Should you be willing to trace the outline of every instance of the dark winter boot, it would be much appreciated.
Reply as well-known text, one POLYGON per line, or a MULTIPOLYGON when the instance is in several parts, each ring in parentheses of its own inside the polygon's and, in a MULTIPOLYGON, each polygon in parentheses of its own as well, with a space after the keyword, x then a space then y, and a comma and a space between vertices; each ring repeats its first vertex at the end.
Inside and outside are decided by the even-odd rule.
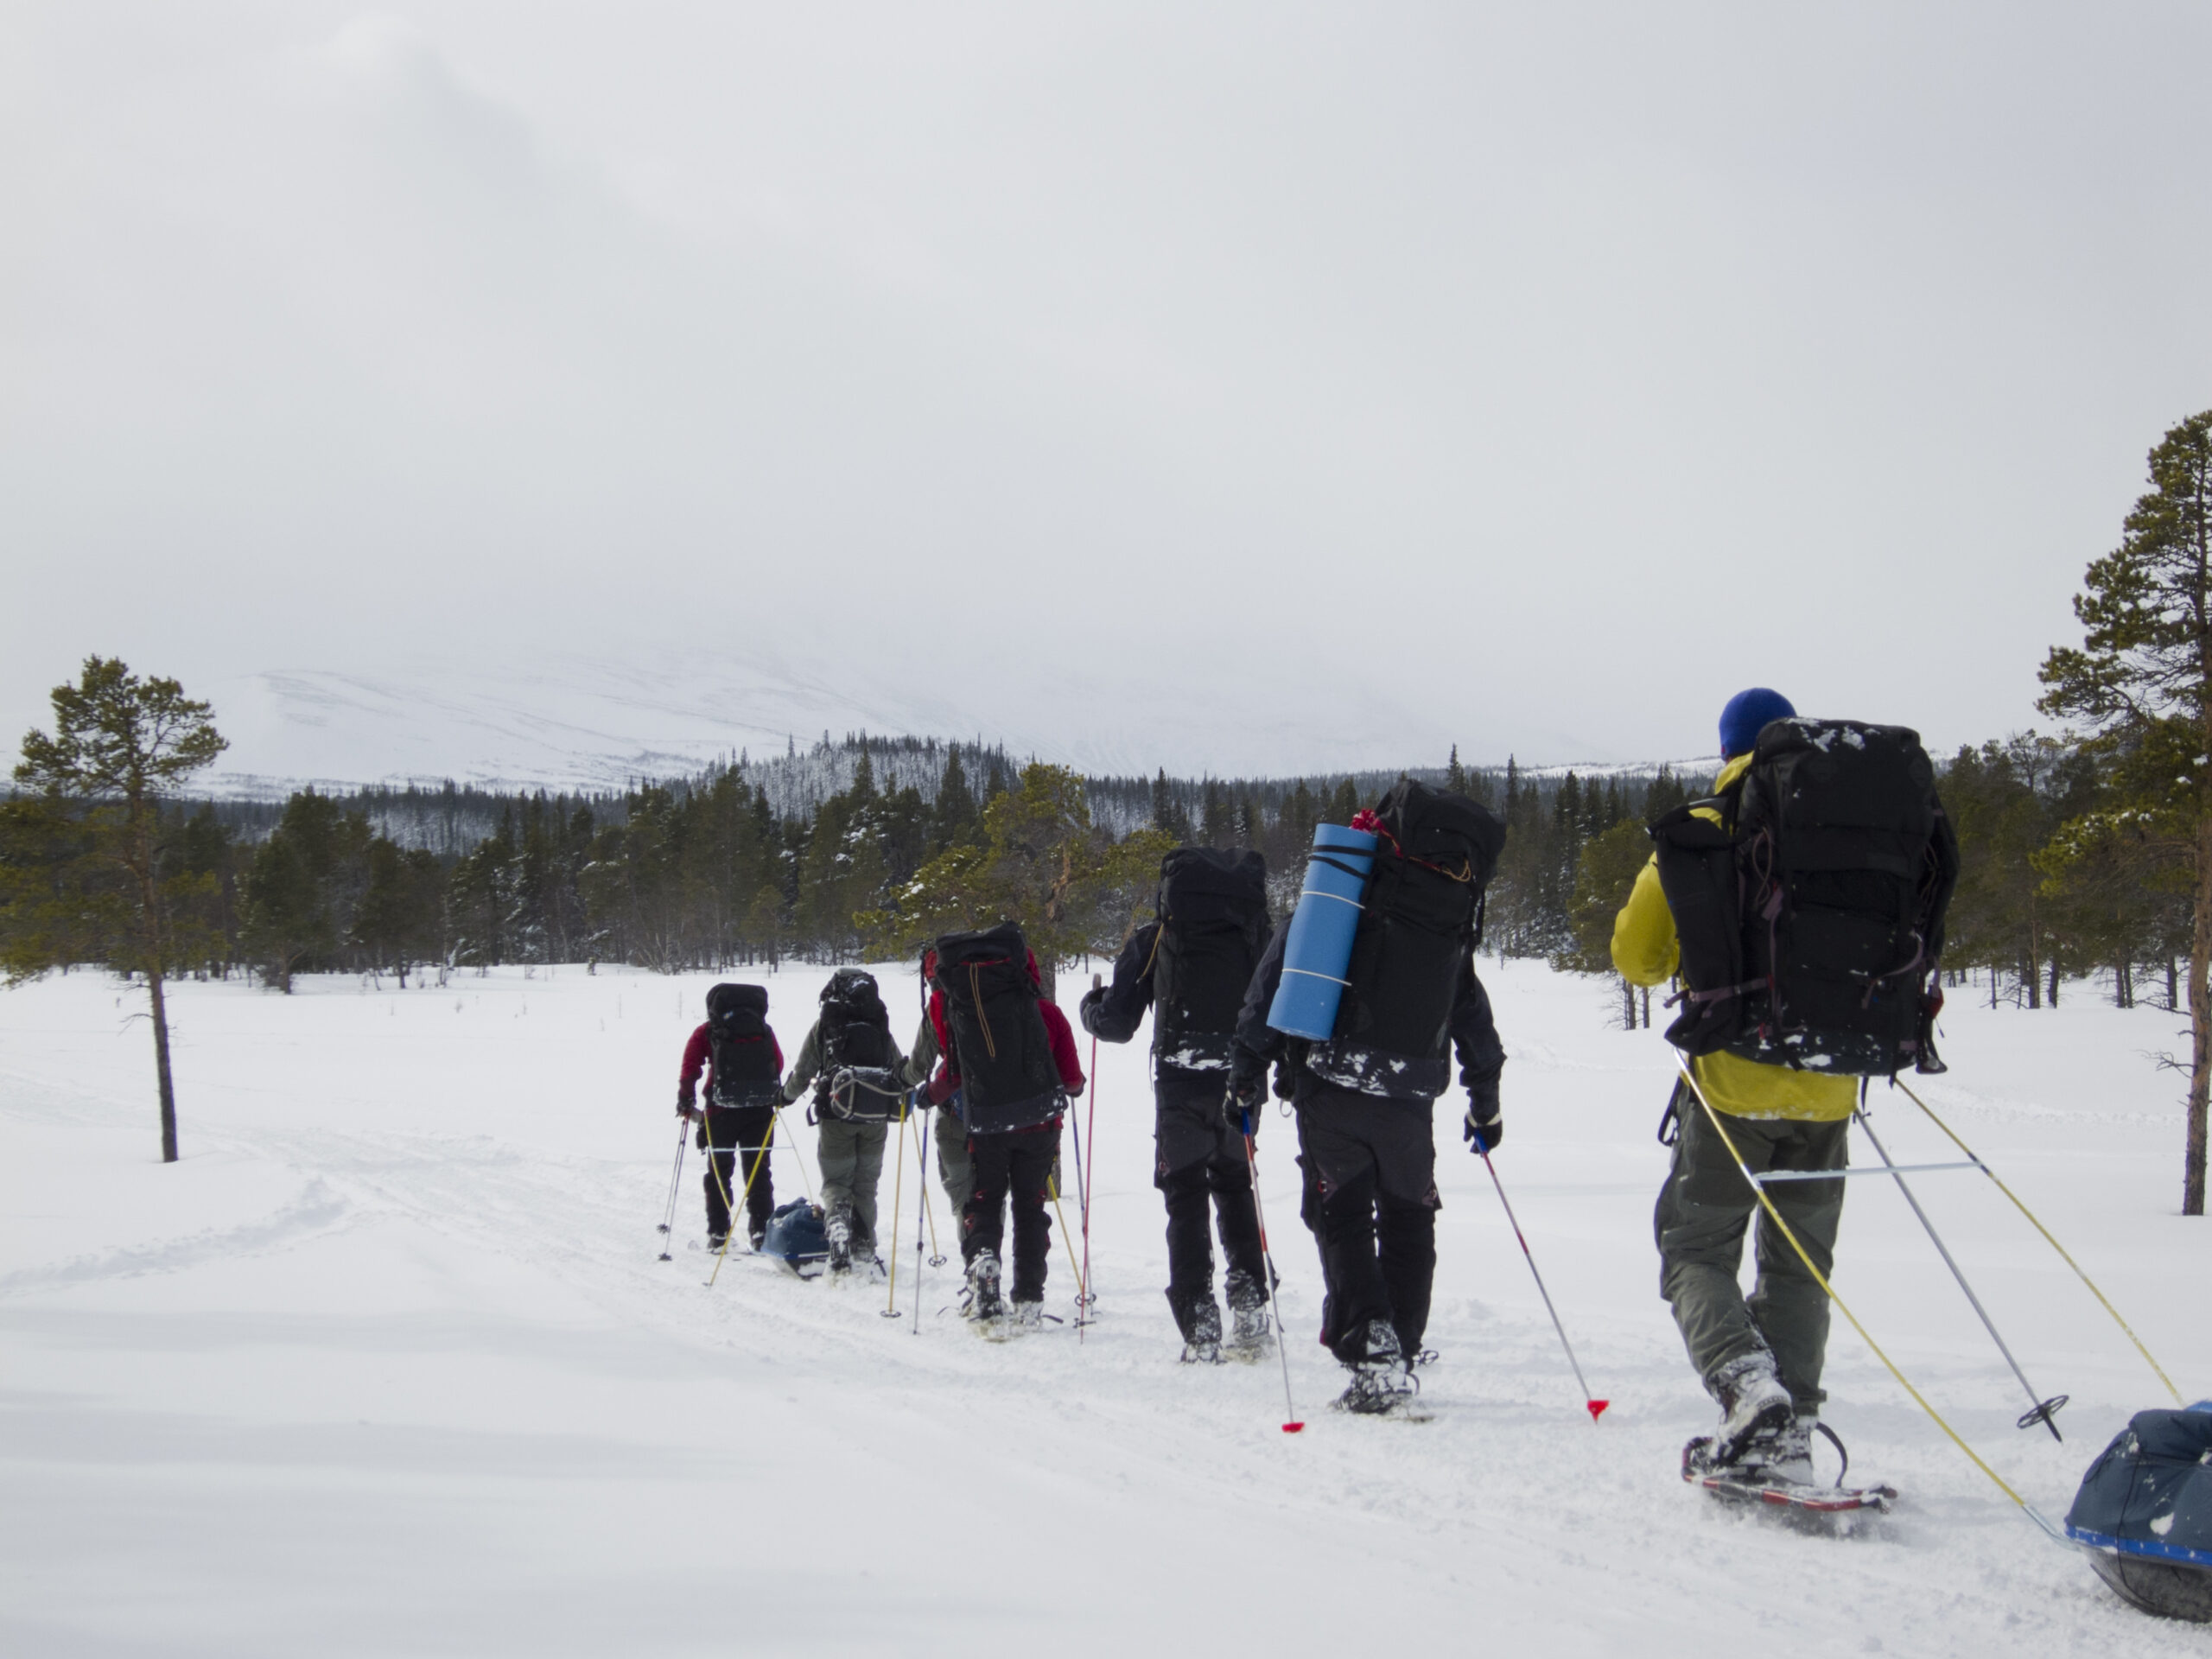
POLYGON ((1001 1294, 1001 1265, 996 1251, 983 1249, 968 1264, 966 1281, 969 1294, 967 1318, 980 1324, 1001 1319, 1006 1308, 1001 1294))
POLYGON ((850 1216, 849 1210, 841 1206, 830 1211, 825 1219, 825 1233, 828 1249, 827 1268, 831 1275, 841 1276, 849 1273, 853 1266, 850 1216))
POLYGON ((1178 1324, 1185 1341, 1180 1360, 1186 1363, 1216 1363, 1221 1359, 1222 1325, 1219 1309, 1210 1294, 1204 1300, 1192 1300, 1177 1311, 1178 1324))
POLYGON ((1357 1414, 1387 1414, 1409 1408, 1418 1388, 1400 1351, 1395 1332, 1388 1321, 1374 1320, 1369 1325, 1363 1357, 1351 1366, 1351 1382, 1334 1403, 1334 1408, 1357 1414))
POLYGON ((1231 1319, 1230 1346, 1248 1352, 1265 1347, 1271 1328, 1265 1287, 1255 1274, 1234 1268, 1227 1275, 1225 1287, 1231 1319))
POLYGON ((1731 1466, 1745 1460, 1756 1442, 1770 1442, 1778 1432, 1791 1424, 1795 1414, 1793 1400, 1778 1376, 1772 1355, 1762 1347, 1726 1362, 1707 1381, 1707 1389, 1722 1408, 1722 1421, 1706 1454, 1713 1468, 1731 1466))

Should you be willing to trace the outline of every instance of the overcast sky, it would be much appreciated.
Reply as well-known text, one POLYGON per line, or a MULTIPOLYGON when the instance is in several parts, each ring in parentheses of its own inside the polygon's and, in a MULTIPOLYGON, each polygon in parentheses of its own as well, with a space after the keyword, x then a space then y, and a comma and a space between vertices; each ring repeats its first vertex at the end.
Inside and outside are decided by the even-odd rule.
POLYGON ((850 5, 141 3, 11 2, 0 21, 0 728, 10 747, 87 652, 119 654, 218 700, 302 671, 480 685, 554 661, 664 680, 671 704, 714 663, 788 663, 972 727, 1216 770, 1427 760, 1454 738, 1476 759, 1624 760, 1707 751, 1719 702, 1745 683, 1774 683, 1808 710, 1912 722, 1944 746, 2022 727, 2086 561, 2109 549, 2160 433, 2212 402, 2211 9, 2202 5, 850 5))

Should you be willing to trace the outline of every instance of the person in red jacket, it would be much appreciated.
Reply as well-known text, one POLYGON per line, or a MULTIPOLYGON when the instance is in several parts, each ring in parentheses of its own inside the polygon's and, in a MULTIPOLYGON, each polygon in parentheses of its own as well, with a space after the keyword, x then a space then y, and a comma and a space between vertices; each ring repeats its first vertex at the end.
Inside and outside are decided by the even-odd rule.
POLYGON ((1017 1325, 1039 1325, 1048 1268, 1050 1227, 1048 1211, 1065 1105, 1082 1094, 1086 1083, 1071 1027, 1055 1003, 1044 995, 1033 953, 1026 953, 1026 976, 1048 1043, 1054 1084, 1027 1107, 1005 1111, 966 1099, 957 1021, 937 981, 935 951, 924 957, 924 979, 933 986, 910 1065, 910 1076, 928 1081, 929 1099, 958 1114, 967 1127, 966 1147, 973 1166, 973 1189, 962 1217, 962 1249, 968 1269, 969 1318, 980 1321, 995 1320, 1007 1312, 1001 1296, 1001 1264, 1007 1200, 1012 1198, 1014 1255, 1011 1313, 1017 1325))
POLYGON ((767 993, 762 986, 719 983, 707 994, 708 1020, 693 1032, 683 1052, 677 1106, 678 1114, 699 1124, 697 1146, 711 1155, 704 1181, 709 1249, 722 1249, 730 1227, 732 1198, 742 1192, 750 1243, 759 1249, 774 1207, 773 1185, 768 1157, 781 1090, 783 1061, 779 1043, 766 1020, 767 993), (702 1111, 694 1096, 703 1068, 706 1077, 706 1103, 702 1111))

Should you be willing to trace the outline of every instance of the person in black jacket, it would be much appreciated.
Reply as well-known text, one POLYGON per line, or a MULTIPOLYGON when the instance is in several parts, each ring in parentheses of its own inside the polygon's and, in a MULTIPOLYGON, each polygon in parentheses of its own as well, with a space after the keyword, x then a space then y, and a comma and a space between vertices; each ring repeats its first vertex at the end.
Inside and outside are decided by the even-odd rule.
MULTIPOLYGON (((1267 1287, 1249 1165, 1239 1125, 1226 1122, 1222 1108, 1231 1046, 1225 1033, 1210 1042, 1204 1034, 1164 1033, 1155 1018, 1153 1056, 1155 1102, 1155 1184, 1166 1204, 1169 1274, 1166 1296, 1184 1339, 1185 1361, 1218 1359, 1224 1329, 1214 1294, 1209 1216, 1217 1226, 1227 1268, 1225 1288, 1232 1318, 1231 1346, 1249 1355, 1263 1345, 1268 1330, 1267 1287)), ((1079 1004, 1080 1022, 1097 1039, 1116 1044, 1129 1041, 1154 1001, 1163 924, 1155 920, 1137 930, 1116 959, 1111 987, 1094 986, 1079 1004)))
MULTIPOLYGON (((1410 1369, 1423 1350, 1435 1260, 1433 1101, 1449 1084, 1450 1066, 1445 1042, 1433 1057, 1377 1065, 1373 1053, 1339 1041, 1314 1045, 1286 1038, 1266 1023, 1282 973, 1288 919, 1278 925, 1247 993, 1232 1051, 1229 1109, 1255 1119, 1267 1090, 1268 1067, 1280 1060, 1279 1084, 1296 1107, 1304 1182, 1301 1216, 1318 1240, 1324 1278, 1323 1340, 1354 1375, 1339 1407, 1359 1412, 1389 1411, 1413 1392, 1410 1369)), ((1464 1132, 1473 1151, 1494 1148, 1502 1137, 1498 1084, 1504 1058, 1488 997, 1474 970, 1471 940, 1461 957, 1446 1033, 1470 1102, 1464 1132)))

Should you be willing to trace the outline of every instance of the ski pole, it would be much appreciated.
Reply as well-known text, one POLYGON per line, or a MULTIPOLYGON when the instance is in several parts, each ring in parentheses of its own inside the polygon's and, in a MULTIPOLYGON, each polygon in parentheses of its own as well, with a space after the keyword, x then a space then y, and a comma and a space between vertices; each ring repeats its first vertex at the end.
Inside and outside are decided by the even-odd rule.
POLYGON ((1479 1152, 1524 1255, 1585 1398, 1586 1405, 1594 1426, 1611 1401, 1592 1396, 1555 1309, 1498 1176, 1486 1147, 1479 1152))
POLYGON ((1068 1228, 1057 1182, 1048 1173, 1047 1181, 1048 1191, 1059 1219, 1060 1230, 1071 1259, 1071 1267, 1077 1278, 1077 1292, 1076 1300, 1078 1324, 1084 1322, 1086 1300, 1081 1267, 1076 1255, 1073 1237, 1068 1228))
MULTIPOLYGON (((1088 1292, 1088 1248, 1089 1220, 1084 1195, 1087 1191, 1086 1167, 1082 1151, 1083 1138, 1081 1130, 1071 1115, 1070 1129, 1074 1141, 1080 1227, 1085 1243, 1084 1261, 1075 1268, 1083 1290, 1078 1298, 1077 1316, 1078 1342, 1082 1341, 1083 1326, 1088 1322, 1084 1317, 1090 1298, 1088 1292)), ((1071 1234, 1070 1245, 1072 1260, 1073 1245, 1071 1234)))
POLYGON ((1980 1168, 2070 1268, 2135 1346, 2178 1405, 2183 1403, 2183 1396, 2155 1358, 2102 1292, 2027 1206, 1909 1086, 1893 1078, 1897 1085, 1976 1166, 1980 1168))
MULTIPOLYGON (((894 1182, 894 1209, 888 1236, 892 1243, 887 1306, 880 1317, 898 1319, 895 1302, 899 1227, 903 1192, 904 1147, 906 1140, 907 1111, 902 1100, 894 1182)), ((918 1300, 918 1262, 917 1277, 917 1297, 918 1300)))
MULTIPOLYGON (((922 1201, 917 1222, 915 1287, 913 1291, 914 1317, 912 1333, 918 1338, 924 1268, 924 1220, 928 1216, 931 1232, 933 1237, 933 1217, 931 1214, 925 1143, 925 1137, 917 1131, 918 1180, 922 1201)), ((894 1234, 893 1247, 895 1251, 896 1241, 894 1234)))
POLYGON ((1951 1273, 2031 1401, 2031 1409, 2021 1416, 2015 1427, 2024 1429, 2039 1421, 2049 1430, 2055 1440, 2063 1441, 2054 1421, 2056 1413, 2069 1402, 2066 1395, 2042 1398, 2031 1383, 1910 1186, 1873 1130, 1863 1107, 1853 1115, 1951 1273))
POLYGON ((1960 1451, 2031 1520, 2056 1541, 2068 1542, 2067 1534, 2033 1506, 1979 1455, 1909 1380, 1844 1302, 1783 1216, 1759 1179, 1751 1170, 1681 1052, 1674 1051, 1675 1064, 1729 1157, 1752 1191, 1756 1202, 1798 1257, 1811 1277, 1893 1378, 1960 1451))
MULTIPOLYGON (((1078 1172, 1083 1186, 1082 1214, 1084 1231, 1083 1274, 1087 1296, 1095 1303, 1096 1293, 1090 1275, 1090 1209, 1092 1185, 1091 1176, 1096 1166, 1095 1109, 1099 1086, 1097 1037, 1094 1032, 1091 1047, 1090 1096, 1086 1109, 1086 1133, 1091 1142, 1090 1164, 1078 1172)), ((1103 988, 1103 975, 1093 973, 1093 989, 1103 988)), ((1082 1330, 1078 1329, 1078 1342, 1082 1342, 1082 1330)))
POLYGON ((658 1259, 664 1262, 673 1259, 668 1246, 672 1241, 672 1227, 680 1191, 681 1171, 690 1137, 690 1123, 689 1118, 679 1113, 679 1128, 671 1185, 664 1222, 659 1224, 658 1230, 664 1236, 664 1249, 658 1259))
POLYGON ((918 1181, 921 1189, 923 1217, 926 1219, 930 1246, 929 1266, 943 1266, 945 1259, 935 1230, 933 1207, 930 1193, 927 1167, 928 1138, 917 1130, 918 1181))
POLYGON ((1281 1317, 1276 1289, 1276 1274, 1273 1265, 1256 1166, 1255 1147, 1249 1109, 1240 1109, 1243 1136, 1267 1280, 1268 1304, 1276 1331, 1278 1351, 1286 1400, 1286 1419, 1281 1425, 1282 1432, 1289 1434, 1301 1432, 1306 1423, 1296 1419, 1287 1368, 1287 1329, 1281 1317))

